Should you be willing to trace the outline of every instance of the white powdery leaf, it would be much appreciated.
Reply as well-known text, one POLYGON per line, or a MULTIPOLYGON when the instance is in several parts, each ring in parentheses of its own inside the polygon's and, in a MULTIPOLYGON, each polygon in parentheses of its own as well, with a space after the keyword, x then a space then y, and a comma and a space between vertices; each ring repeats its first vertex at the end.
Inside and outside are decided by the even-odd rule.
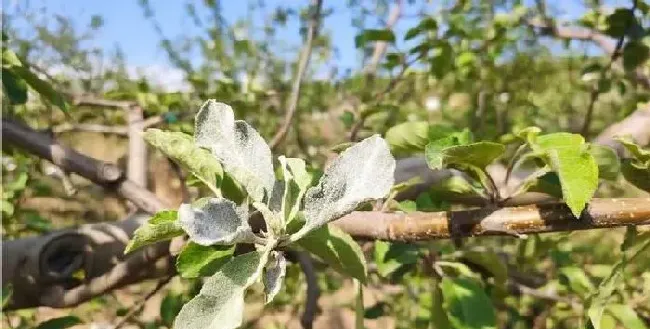
POLYGON ((223 103, 219 103, 214 100, 208 100, 201 108, 196 117, 195 124, 195 141, 198 146, 209 148, 222 164, 225 170, 238 182, 243 185, 250 196, 257 201, 264 201, 265 196, 269 199, 275 180, 272 163, 272 158, 270 148, 256 130, 245 122, 240 120, 234 121, 234 113, 231 107, 223 103))
POLYGON ((272 258, 266 268, 264 279, 265 290, 266 296, 266 304, 270 303, 274 298, 280 290, 285 276, 286 276, 286 271, 287 261, 282 252, 272 251, 272 258))
POLYGON ((306 194, 304 211, 306 219, 306 224, 296 235, 296 239, 313 230, 352 211, 362 202, 382 198, 386 196, 394 182, 395 160, 391 154, 388 145, 385 140, 377 134, 358 143, 344 151, 325 171, 318 184, 308 190, 306 194))
POLYGON ((206 280, 198 295, 184 305, 175 320, 173 328, 182 329, 231 329, 239 327, 242 323, 244 306, 244 294, 246 289, 257 280, 260 273, 260 264, 264 259, 263 252, 255 251, 235 257, 221 268, 216 274, 206 280))
POLYGON ((216 244, 227 245, 238 243, 254 241, 254 235, 247 221, 248 215, 246 207, 239 207, 233 202, 229 200, 221 198, 212 198, 197 207, 189 204, 182 204, 179 209, 178 214, 180 224, 183 229, 189 236, 191 241, 201 245, 207 246, 216 244))

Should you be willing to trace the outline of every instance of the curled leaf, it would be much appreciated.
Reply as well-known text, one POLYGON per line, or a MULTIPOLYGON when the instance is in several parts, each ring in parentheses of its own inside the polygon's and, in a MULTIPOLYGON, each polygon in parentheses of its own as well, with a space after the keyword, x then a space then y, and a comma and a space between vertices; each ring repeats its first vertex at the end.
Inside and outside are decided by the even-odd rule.
POLYGON ((237 207, 235 203, 229 200, 221 198, 211 198, 197 206, 187 204, 182 204, 179 209, 178 213, 180 224, 183 229, 189 236, 190 240, 198 244, 206 246, 215 244, 226 245, 230 244, 254 241, 254 236, 250 227, 247 221, 248 214, 246 209, 237 207))
POLYGON ((270 198, 275 180, 270 149, 264 140, 255 129, 242 120, 235 121, 233 111, 230 106, 209 99, 202 107, 196 117, 195 140, 198 146, 208 148, 219 160, 227 172, 244 187, 250 196, 256 201, 263 201, 270 198))

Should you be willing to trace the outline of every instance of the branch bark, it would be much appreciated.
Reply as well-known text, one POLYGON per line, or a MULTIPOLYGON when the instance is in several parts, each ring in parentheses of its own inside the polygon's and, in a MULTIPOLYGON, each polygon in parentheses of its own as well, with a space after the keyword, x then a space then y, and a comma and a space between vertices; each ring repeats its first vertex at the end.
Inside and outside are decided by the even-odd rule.
POLYGON ((287 134, 297 110, 300 94, 301 84, 311 57, 313 42, 318 33, 320 19, 323 0, 312 0, 312 4, 310 9, 312 15, 310 21, 306 42, 300 56, 297 70, 292 87, 291 93, 289 97, 287 109, 283 123, 272 139, 269 145, 273 151, 285 138, 287 134))

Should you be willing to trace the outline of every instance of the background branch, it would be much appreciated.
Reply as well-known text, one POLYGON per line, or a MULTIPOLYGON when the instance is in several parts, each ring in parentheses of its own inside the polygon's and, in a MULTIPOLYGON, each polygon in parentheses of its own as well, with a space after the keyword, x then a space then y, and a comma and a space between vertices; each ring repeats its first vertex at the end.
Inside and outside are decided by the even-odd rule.
POLYGON ((296 75, 293 82, 291 93, 289 97, 287 108, 283 122, 269 144, 272 150, 276 148, 285 138, 287 134, 297 110, 300 94, 301 84, 307 69, 310 59, 313 46, 313 42, 317 35, 320 19, 323 0, 313 0, 310 10, 311 17, 305 45, 301 52, 298 64, 296 75))

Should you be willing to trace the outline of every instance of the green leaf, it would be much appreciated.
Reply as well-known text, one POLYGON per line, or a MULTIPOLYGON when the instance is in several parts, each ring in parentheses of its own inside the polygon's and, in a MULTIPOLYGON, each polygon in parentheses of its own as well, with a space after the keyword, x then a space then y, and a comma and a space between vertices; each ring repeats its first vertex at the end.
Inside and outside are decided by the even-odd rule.
POLYGON ((360 34, 355 37, 355 46, 358 48, 365 46, 368 42, 379 41, 383 41, 393 43, 395 42, 395 38, 394 34, 391 30, 385 29, 365 29, 360 34))
POLYGON ((176 267, 179 274, 184 278, 194 278, 202 276, 210 276, 217 272, 220 268, 232 258, 234 250, 234 245, 228 246, 221 245, 209 246, 203 246, 190 241, 182 250, 178 256, 176 262, 176 267))
POLYGON ((264 263, 264 252, 256 251, 234 257, 214 275, 206 280, 198 295, 183 306, 174 323, 174 328, 181 329, 233 329, 239 327, 242 323, 244 307, 244 291, 259 279, 264 263))
POLYGON ((430 143, 427 147, 425 154, 430 168, 435 169, 441 169, 445 166, 453 164, 466 165, 474 166, 482 169, 486 167, 503 154, 505 150, 504 145, 490 142, 479 142, 470 144, 444 147, 441 150, 439 144, 434 143, 430 143))
POLYGON ((171 210, 159 211, 154 215, 145 223, 137 229, 125 249, 125 254, 142 247, 156 242, 170 239, 183 234, 183 230, 179 224, 177 211, 171 210))
POLYGON ((41 79, 35 74, 25 66, 13 66, 12 69, 16 75, 20 76, 24 81, 42 97, 54 105, 60 108, 64 112, 68 112, 69 108, 65 100, 62 95, 55 90, 50 83, 41 79))
POLYGON ((642 148, 642 147, 634 142, 631 137, 625 136, 621 136, 614 138, 618 141, 630 152, 635 159, 642 163, 644 163, 650 160, 650 150, 642 148))
POLYGON ((420 34, 424 32, 437 30, 437 23, 435 19, 431 17, 427 17, 422 20, 419 24, 412 28, 408 30, 405 35, 404 40, 410 40, 414 38, 420 34))
POLYGON ((633 40, 626 43, 623 49, 623 65, 626 70, 630 71, 635 69, 642 64, 647 61, 650 56, 650 48, 646 45, 639 41, 633 40))
POLYGON ((204 246, 217 244, 222 245, 228 245, 238 243, 251 243, 255 241, 255 237, 248 223, 248 212, 247 205, 239 207, 233 202, 227 199, 221 198, 210 198, 199 204, 183 204, 179 207, 178 214, 178 222, 182 228, 189 236, 191 241, 204 246))
POLYGON ((309 232, 333 220, 337 219, 354 210, 360 203, 386 197, 394 181, 395 160, 391 154, 387 142, 377 134, 358 143, 341 153, 326 169, 318 184, 307 191, 305 198, 304 211, 306 222, 304 226, 291 237, 291 241, 296 241, 309 232))
POLYGON ((579 217, 582 211, 595 192, 598 186, 598 167, 593 156, 587 152, 578 148, 567 148, 565 149, 557 149, 548 151, 549 163, 550 167, 557 173, 561 184, 563 198, 567 205, 571 210, 575 217, 579 217))
POLYGON ((640 318, 631 305, 625 304, 611 304, 607 306, 606 311, 610 314, 615 318, 622 324, 624 328, 629 329, 646 329, 648 328, 640 318))
POLYGON ((492 274, 494 278, 496 284, 500 285, 505 286, 508 279, 507 272, 507 268, 503 261, 495 252, 487 250, 485 251, 471 251, 467 250, 460 253, 460 257, 466 258, 468 260, 472 263, 478 265, 482 267, 492 274))
POLYGON ((402 155, 420 152, 424 149, 428 142, 429 126, 428 122, 421 121, 419 122, 407 122, 396 125, 390 128, 385 134, 385 138, 394 154, 398 155, 398 154, 402 155))
POLYGON ((367 273, 366 262, 365 258, 361 249, 351 236, 335 226, 331 225, 326 225, 309 233, 297 242, 299 246, 322 260, 340 272, 365 282, 367 273))
POLYGON ((217 195, 221 193, 219 189, 223 175, 223 171, 219 162, 210 152, 195 145, 192 136, 179 132, 167 132, 156 129, 149 129, 144 133, 143 137, 147 142, 158 149, 167 156, 175 160, 182 166, 191 172, 197 178, 207 186, 217 195))
POLYGON ((374 248, 374 259, 377 266, 377 271, 380 276, 384 277, 388 277, 404 266, 417 263, 419 256, 419 252, 417 246, 404 243, 391 243, 383 241, 376 241, 374 248))
POLYGON ((589 144, 589 151, 596 161, 598 168, 598 177, 602 179, 611 180, 616 180, 619 174, 621 167, 619 158, 615 151, 611 147, 594 144, 589 144))
POLYGON ((582 268, 575 266, 568 266, 560 269, 560 278, 564 280, 568 283, 568 287, 574 292, 582 296, 586 296, 595 290, 595 288, 593 284, 582 268))
POLYGON ((562 191, 562 197, 571 210, 575 217, 579 217, 582 211, 595 192, 598 186, 598 166, 594 157, 588 150, 583 137, 577 134, 565 133, 556 133, 538 136, 534 142, 530 144, 536 155, 546 162, 557 175, 559 179, 562 191))
POLYGON ((285 183, 284 194, 282 202, 281 211, 284 217, 286 223, 292 221, 296 216, 300 208, 301 202, 305 193, 311 184, 312 176, 307 172, 304 160, 296 158, 286 158, 280 155, 279 160, 283 172, 283 176, 285 183))
POLYGON ((26 104, 28 96, 27 91, 27 85, 25 81, 20 77, 13 73, 11 69, 3 67, 2 70, 2 81, 3 87, 8 97, 13 104, 26 104))
POLYGON ((76 325, 83 323, 78 317, 74 316, 65 316, 63 317, 55 318, 44 322, 39 325, 36 329, 62 329, 69 328, 76 325))
POLYGON ((13 287, 11 283, 8 284, 2 287, 2 303, 0 309, 0 310, 4 310, 4 309, 9 303, 13 294, 13 287))
POLYGON ((160 309, 160 316, 163 323, 166 327, 172 327, 174 320, 180 311, 183 305, 183 300, 182 295, 177 294, 170 292, 165 296, 161 302, 160 309))
POLYGON ((434 275, 431 279, 433 292, 432 293, 432 305, 430 313, 430 322, 432 326, 432 329, 451 329, 448 316, 446 311, 444 308, 444 299, 441 286, 441 279, 438 275, 434 275))
POLYGON ((626 254, 613 266, 609 275, 602 280, 596 290, 589 296, 585 302, 588 316, 595 329, 599 329, 604 311, 613 293, 623 282, 623 271, 628 262, 633 262, 636 257, 645 254, 650 247, 650 239, 640 243, 631 243, 627 239, 636 239, 635 235, 626 235, 626 239, 623 243, 624 246, 628 246, 626 250, 626 254))
POLYGON ((271 196, 275 181, 270 148, 256 130, 247 123, 240 120, 234 121, 234 112, 230 106, 209 99, 200 109, 195 120, 195 141, 197 145, 211 150, 212 154, 219 159, 225 171, 244 187, 252 199, 258 202, 267 201, 271 196))
POLYGON ((614 38, 618 38, 623 37, 626 33, 627 29, 632 26, 635 21, 634 13, 630 9, 624 8, 617 8, 613 13, 607 16, 606 20, 607 26, 606 33, 610 36, 614 38))
POLYGON ((443 277, 441 287, 444 300, 444 305, 448 313, 449 320, 453 328, 483 329, 496 328, 496 319, 495 310, 492 302, 483 289, 476 281, 462 277, 453 278, 447 277, 443 277))
POLYGON ((621 163, 621 171, 626 180, 638 188, 645 191, 650 192, 650 160, 645 166, 639 165, 637 161, 630 159, 623 159, 621 163))

